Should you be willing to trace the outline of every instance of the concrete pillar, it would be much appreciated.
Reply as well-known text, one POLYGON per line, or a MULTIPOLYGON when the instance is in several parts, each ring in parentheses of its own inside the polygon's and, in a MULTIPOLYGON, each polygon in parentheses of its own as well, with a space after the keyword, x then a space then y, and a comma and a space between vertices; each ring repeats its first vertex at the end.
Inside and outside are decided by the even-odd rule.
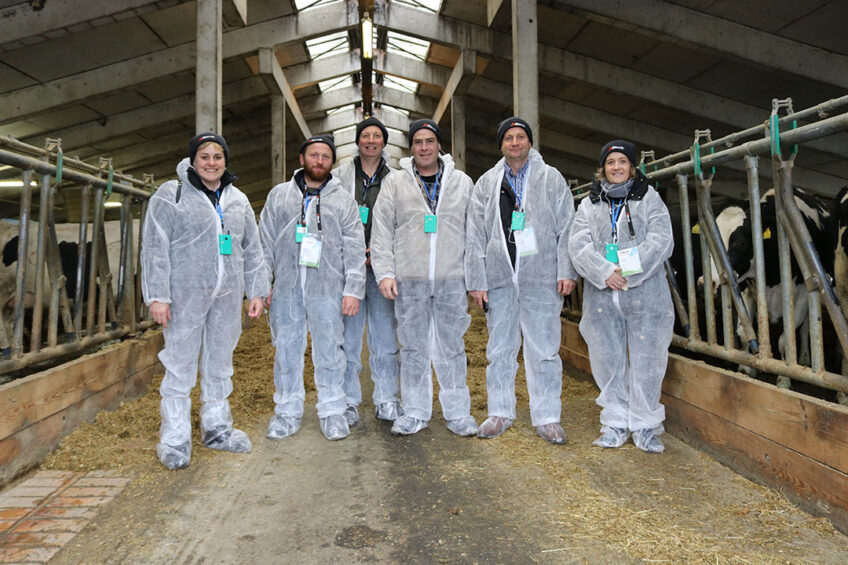
POLYGON ((464 171, 466 167, 466 116, 465 105, 463 96, 456 95, 451 98, 451 153, 457 169, 464 171))
POLYGON ((222 0, 197 0, 196 63, 196 132, 212 131, 218 133, 222 132, 222 0))
POLYGON ((284 94, 279 94, 271 94, 272 112, 272 146, 271 150, 272 162, 272 169, 271 173, 272 187, 286 180, 286 104, 284 94))
POLYGON ((540 147, 539 97, 538 88, 538 41, 537 4, 536 0, 512 0, 512 34, 513 56, 513 85, 514 113, 528 122, 532 129, 534 137, 534 146, 540 147))

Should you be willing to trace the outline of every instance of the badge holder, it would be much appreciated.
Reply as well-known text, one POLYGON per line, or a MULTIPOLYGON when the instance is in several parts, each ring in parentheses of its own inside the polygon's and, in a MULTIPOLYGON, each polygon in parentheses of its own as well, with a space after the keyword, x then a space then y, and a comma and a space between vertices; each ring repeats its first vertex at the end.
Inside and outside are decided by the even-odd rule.
POLYGON ((605 259, 612 263, 618 263, 618 244, 614 243, 609 243, 605 245, 605 259))
POLYGON ((515 231, 520 231, 524 229, 525 217, 525 213, 520 211, 512 211, 511 224, 510 230, 515 231))
POLYGON ((424 228, 424 233, 436 233, 437 229, 437 216, 432 214, 425 215, 424 228))
POLYGON ((537 254, 539 252, 536 238, 533 227, 528 227, 519 231, 514 231, 516 249, 520 257, 525 257, 537 254))
POLYGON ((219 238, 219 253, 222 255, 232 255, 232 244, 231 235, 227 234, 220 234, 218 240, 219 238))
POLYGON ((309 267, 318 268, 322 250, 322 243, 319 238, 312 234, 305 234, 302 243, 300 251, 299 262, 300 265, 309 267))
POLYGON ((643 272, 637 246, 619 251, 620 266, 623 276, 627 277, 628 276, 638 274, 643 272))

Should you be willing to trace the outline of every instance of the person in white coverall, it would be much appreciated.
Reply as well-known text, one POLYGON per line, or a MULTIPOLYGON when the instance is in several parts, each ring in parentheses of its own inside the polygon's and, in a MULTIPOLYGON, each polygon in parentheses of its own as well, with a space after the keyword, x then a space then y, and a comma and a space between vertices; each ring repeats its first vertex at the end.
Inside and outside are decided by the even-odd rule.
POLYGON ((589 195, 581 202, 574 219, 568 245, 573 265, 585 282, 580 330, 588 346, 592 373, 600 390, 597 402, 602 409, 600 417, 601 435, 593 444, 607 448, 620 447, 631 436, 637 448, 650 453, 660 453, 665 449, 661 437, 665 415, 660 396, 673 329, 674 315, 671 297, 663 266, 672 253, 673 239, 669 213, 659 195, 636 167, 636 147, 628 141, 614 140, 605 145, 601 152, 599 169, 589 195))
POLYGON ((229 151, 225 140, 214 132, 194 136, 189 143, 189 156, 177 165, 178 180, 163 183, 151 198, 144 224, 141 254, 142 293, 152 318, 163 326, 165 345, 159 356, 166 372, 160 387, 161 415, 160 440, 156 447, 158 458, 169 470, 189 466, 191 451, 190 392, 197 380, 199 355, 201 398, 200 421, 203 445, 215 449, 237 452, 249 452, 251 443, 246 433, 234 428, 228 398, 232 390, 232 356, 241 332, 242 301, 246 293, 250 301, 248 315, 256 319, 263 312, 263 301, 269 291, 269 273, 264 261, 254 213, 246 196, 232 184, 238 178, 227 170, 229 151))
POLYGON ((364 331, 367 320, 370 376, 374 385, 372 397, 377 419, 393 421, 401 414, 399 384, 398 347, 393 302, 380 294, 369 256, 370 239, 374 206, 381 189, 383 179, 391 172, 384 151, 388 138, 388 130, 377 118, 369 117, 358 124, 356 130, 357 156, 333 171, 333 175, 339 179, 343 188, 350 191, 357 203, 364 230, 366 251, 366 290, 358 314, 344 318, 345 330, 344 349, 347 361, 345 377, 346 413, 350 427, 356 425, 359 419, 358 406, 362 399, 359 375, 362 368, 361 357, 364 331))
POLYGON ((365 248, 362 223, 353 197, 330 172, 336 156, 332 135, 319 135, 306 139, 299 150, 302 168, 296 171, 291 179, 272 188, 260 215, 260 231, 266 262, 273 267, 274 282, 270 303, 270 322, 273 342, 276 349, 274 371, 275 395, 275 412, 269 423, 267 437, 273 440, 288 437, 300 429, 305 395, 303 375, 307 327, 311 336, 315 386, 318 394, 317 411, 322 432, 329 441, 348 437, 350 429, 345 413, 344 375, 346 362, 343 350, 344 328, 343 317, 357 315, 365 290, 365 248))
POLYGON ((403 416, 396 419, 391 431, 395 434, 410 435, 426 428, 431 417, 433 388, 431 362, 439 382, 439 397, 448 429, 461 436, 475 435, 479 429, 470 413, 470 394, 466 382, 466 358, 463 337, 470 323, 464 277, 465 218, 468 199, 473 185, 470 177, 455 168, 451 155, 440 155, 441 130, 433 120, 419 120, 410 124, 408 136, 412 157, 401 159, 400 169, 386 177, 375 206, 371 240, 372 267, 382 295, 394 301, 401 360, 401 389, 403 416))
POLYGON ((562 296, 573 292, 577 277, 568 255, 568 233, 574 214, 573 200, 563 176, 554 168, 546 164, 532 145, 532 130, 527 122, 517 116, 502 121, 498 129, 498 144, 504 157, 478 180, 469 203, 466 226, 465 274, 469 294, 480 308, 487 310, 488 335, 487 355, 489 362, 487 373, 488 418, 481 424, 478 437, 495 438, 510 427, 516 417, 515 379, 518 366, 516 359, 523 340, 523 352, 532 423, 541 437, 554 444, 566 443, 566 434, 560 425, 562 378, 562 363, 560 357, 562 296))

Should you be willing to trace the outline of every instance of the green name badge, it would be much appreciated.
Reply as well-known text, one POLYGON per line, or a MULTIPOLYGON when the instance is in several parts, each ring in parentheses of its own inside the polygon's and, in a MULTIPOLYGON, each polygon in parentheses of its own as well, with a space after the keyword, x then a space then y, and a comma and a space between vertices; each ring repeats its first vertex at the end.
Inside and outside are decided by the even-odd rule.
POLYGON ((614 243, 610 243, 605 245, 605 257, 607 261, 614 263, 618 263, 618 245, 614 243))
POLYGON ((511 231, 520 231, 524 229, 525 217, 525 213, 518 211, 513 211, 511 221, 511 231))
POLYGON ((304 235, 308 232, 307 227, 297 223, 296 228, 295 239, 296 243, 300 243, 303 241, 304 235))
POLYGON ((429 214, 425 216, 424 227, 424 233, 436 233, 437 227, 437 216, 435 215, 429 214))
POLYGON ((364 226, 368 221, 369 213, 369 208, 366 206, 359 206, 359 210, 361 222, 364 226))
POLYGON ((219 253, 222 255, 232 255, 232 246, 231 235, 227 234, 219 234, 219 253))

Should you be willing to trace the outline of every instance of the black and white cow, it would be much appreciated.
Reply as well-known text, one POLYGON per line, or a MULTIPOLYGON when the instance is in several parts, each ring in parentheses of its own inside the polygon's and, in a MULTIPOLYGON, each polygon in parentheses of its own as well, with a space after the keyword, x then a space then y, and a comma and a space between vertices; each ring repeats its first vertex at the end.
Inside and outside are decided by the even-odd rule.
MULTIPOLYGON (((754 250, 747 202, 743 203, 728 204, 716 217, 716 222, 732 268, 743 290, 752 318, 755 314, 754 286, 755 278, 754 250)), ((825 271, 830 277, 834 277, 834 243, 836 239, 837 225, 833 201, 795 189, 794 197, 825 271)), ((779 253, 777 239, 777 219, 774 191, 770 190, 763 195, 760 205, 763 232, 759 235, 763 240, 766 297, 770 324, 777 324, 783 317, 783 304, 779 265, 779 253)), ((801 362, 809 363, 808 316, 808 296, 800 269, 793 256, 791 263, 793 287, 795 328, 801 328, 801 362)), ((717 290, 718 274, 716 264, 712 262, 713 291, 717 290)), ((785 337, 781 334, 778 344, 781 357, 785 356, 785 337)))
MULTIPOLYGON (((2 315, 0 331, 8 336, 9 321, 15 305, 16 281, 19 258, 18 253, 20 223, 7 220, 0 220, 0 311, 2 315)), ((55 224, 57 240, 62 270, 66 278, 66 285, 65 289, 70 300, 74 299, 76 288, 76 273, 78 257, 79 224, 55 224)), ((32 308, 36 291, 35 281, 38 222, 29 222, 24 299, 24 308, 32 308)), ((116 221, 103 222, 106 241, 106 255, 113 275, 112 282, 113 292, 117 292, 118 272, 121 249, 120 222, 116 221)), ((44 297, 50 297, 50 284, 45 270, 44 297)), ((87 262, 90 255, 91 235, 89 232, 87 248, 87 262)), ((138 234, 138 220, 133 221, 133 234, 138 234)), ((88 266, 83 274, 86 282, 88 278, 88 266)), ((137 248, 137 238, 133 237, 134 248, 137 248)), ((88 297, 84 289, 83 297, 88 297)))

